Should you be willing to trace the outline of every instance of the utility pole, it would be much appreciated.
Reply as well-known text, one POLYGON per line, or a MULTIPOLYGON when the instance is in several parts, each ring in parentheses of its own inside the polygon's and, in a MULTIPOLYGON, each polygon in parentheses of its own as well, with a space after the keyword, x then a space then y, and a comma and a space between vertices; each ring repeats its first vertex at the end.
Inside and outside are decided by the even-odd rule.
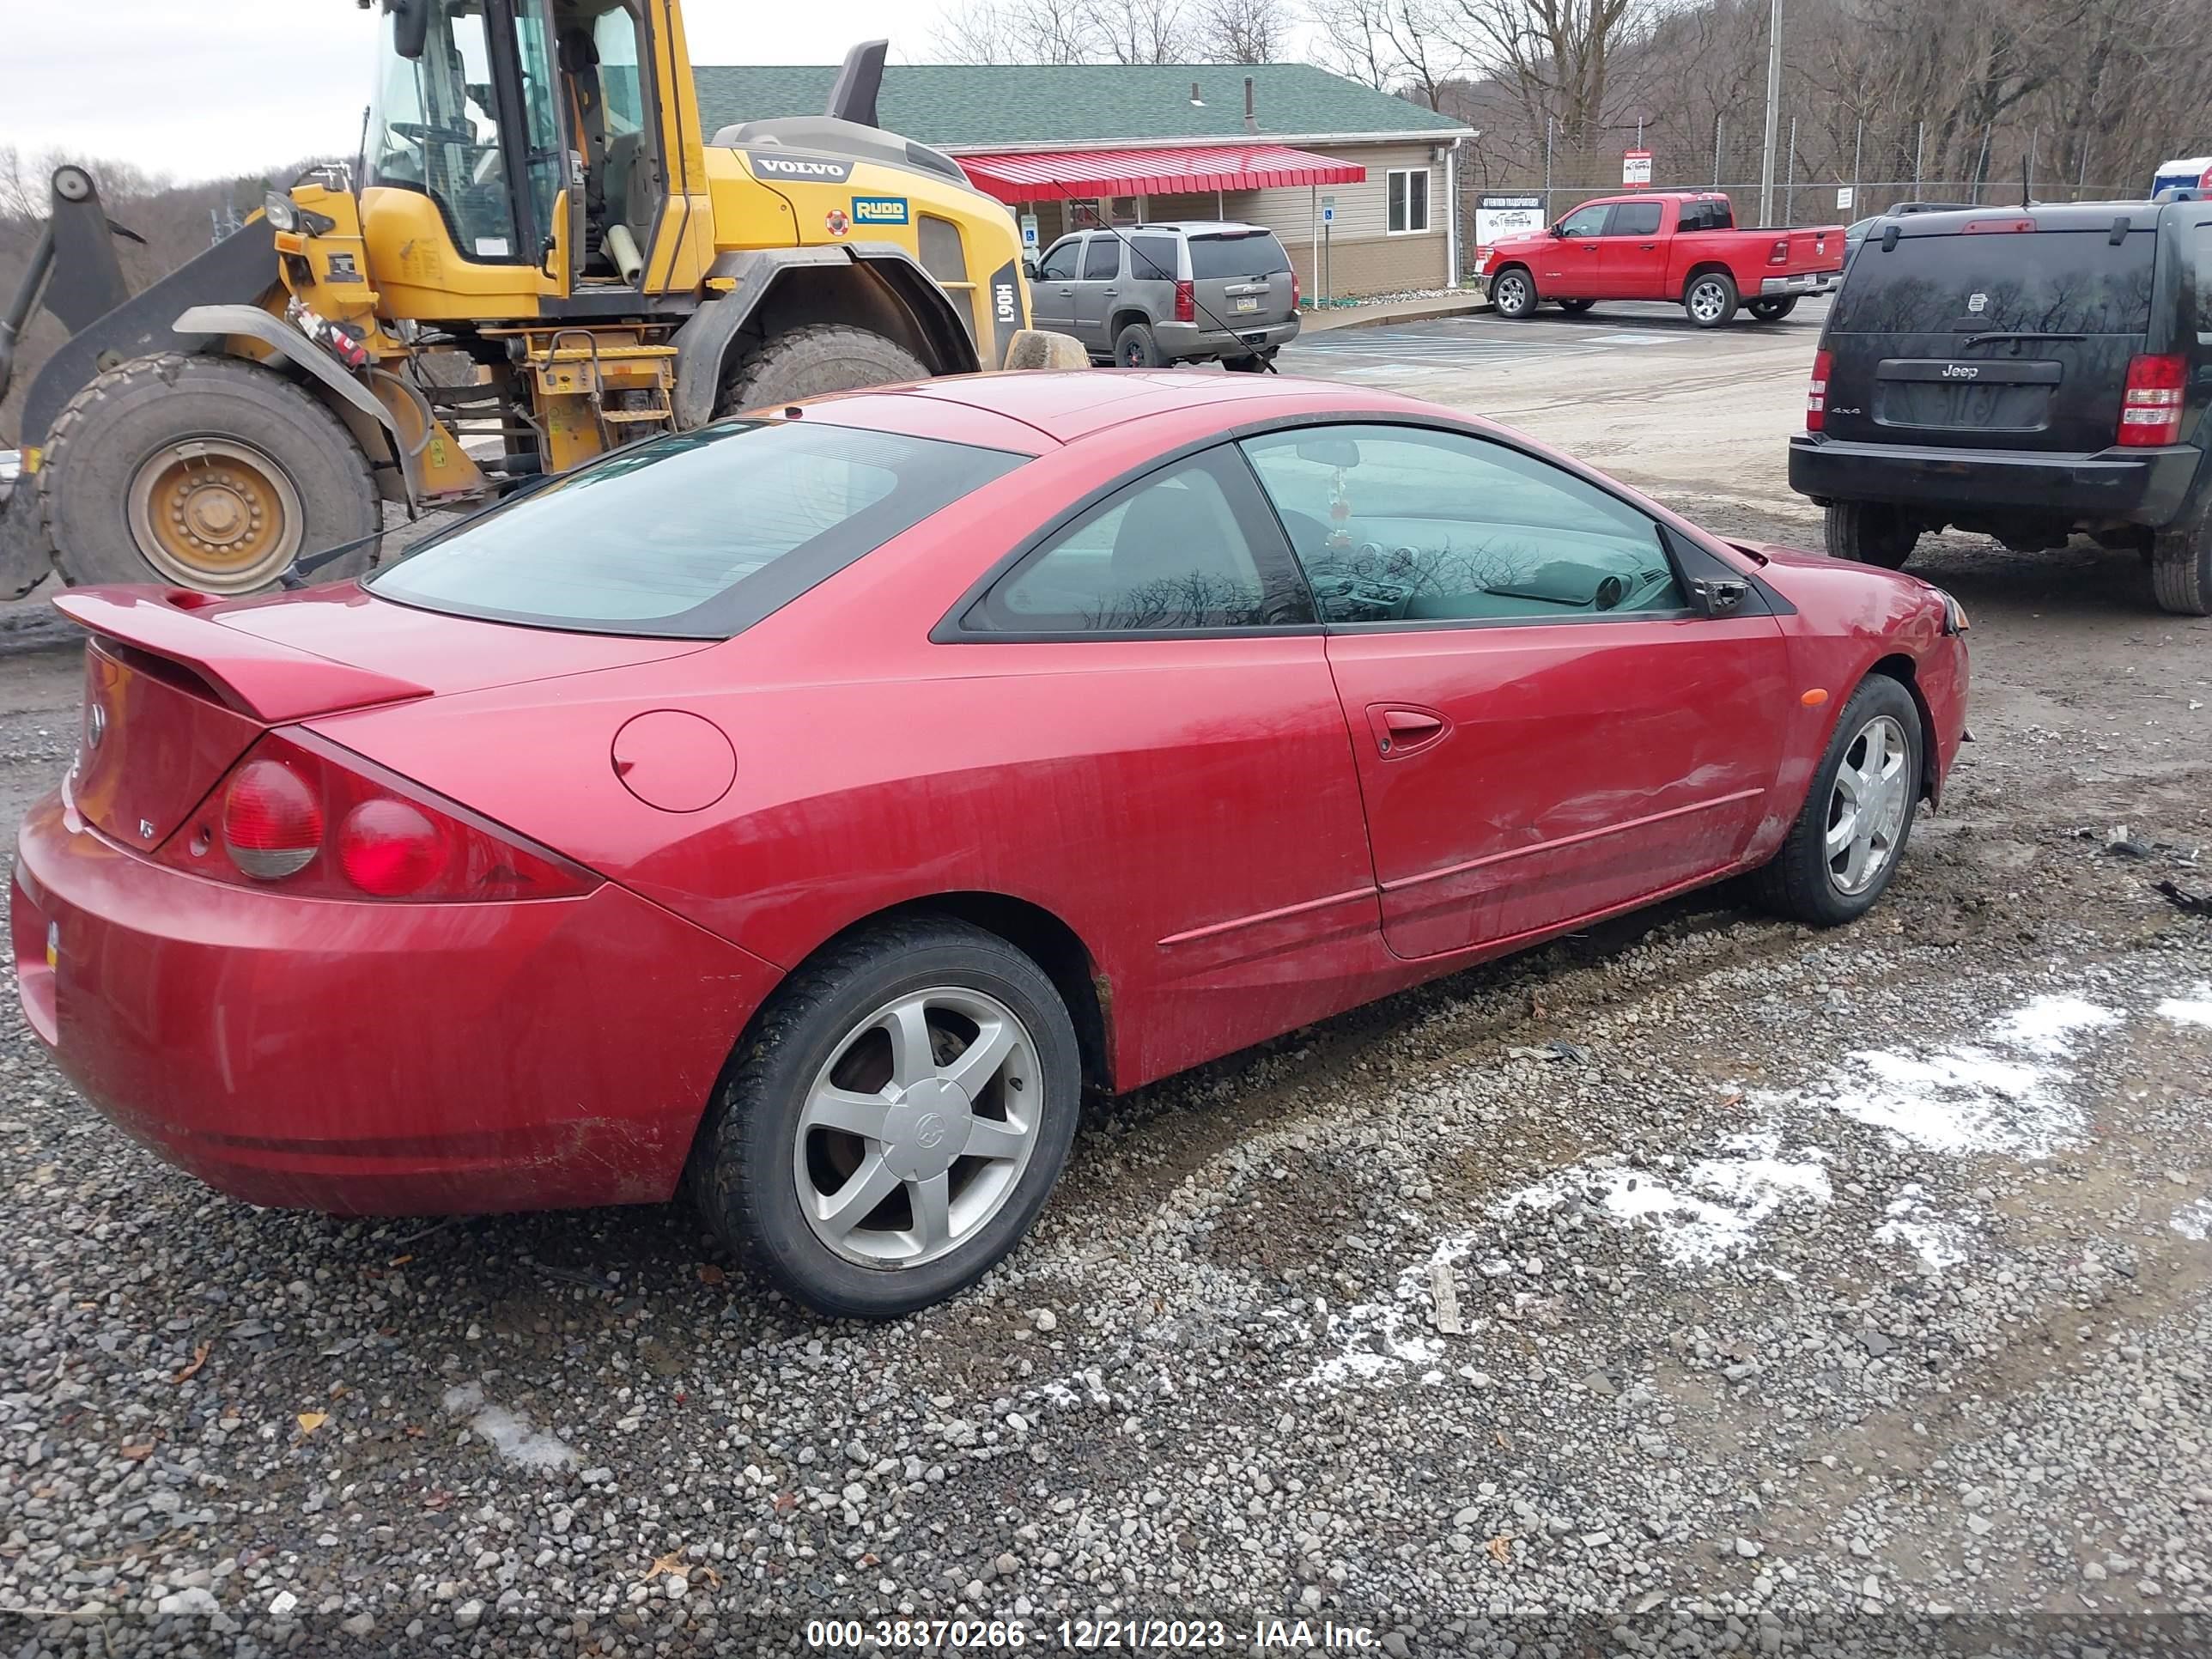
POLYGON ((1771 0, 1770 21, 1770 43, 1762 167, 1759 224, 1771 224, 1782 64, 1781 31, 1781 0, 1771 0))

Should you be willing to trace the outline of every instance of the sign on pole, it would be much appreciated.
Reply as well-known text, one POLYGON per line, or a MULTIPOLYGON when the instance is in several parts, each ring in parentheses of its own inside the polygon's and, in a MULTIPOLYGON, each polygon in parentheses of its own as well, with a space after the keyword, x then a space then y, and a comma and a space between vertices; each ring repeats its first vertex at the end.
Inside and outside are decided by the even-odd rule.
POLYGON ((1020 215, 1018 222, 1022 243, 1025 249, 1033 252, 1038 247, 1040 240, 1040 228, 1038 216, 1034 214, 1020 215))
POLYGON ((1321 198, 1322 221, 1325 225, 1333 223, 1335 210, 1334 200, 1333 195, 1325 195, 1321 198))
POLYGON ((1849 210, 1853 207, 1855 192, 1852 186, 1840 186, 1837 188, 1835 205, 1838 210, 1849 210))
POLYGON ((1622 181, 1625 187, 1646 187, 1650 185, 1652 175, 1652 152, 1646 149, 1632 149, 1624 154, 1622 181))

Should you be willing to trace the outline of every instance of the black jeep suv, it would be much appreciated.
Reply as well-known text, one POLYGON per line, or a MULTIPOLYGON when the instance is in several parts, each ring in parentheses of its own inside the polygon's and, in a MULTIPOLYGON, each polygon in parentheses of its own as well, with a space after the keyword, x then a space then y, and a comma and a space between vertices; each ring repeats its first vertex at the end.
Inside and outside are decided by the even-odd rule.
POLYGON ((1977 208, 1889 219, 1873 226, 1847 271, 1824 329, 1809 388, 1806 433, 1790 441, 1790 483, 1826 507, 1827 550, 1836 556, 1897 568, 1909 557, 1921 533, 1950 526, 1992 535, 2018 551, 2061 546, 2076 531, 2148 555, 2160 607, 2183 615, 2212 615, 2212 191, 2171 191, 2156 202, 1977 208))

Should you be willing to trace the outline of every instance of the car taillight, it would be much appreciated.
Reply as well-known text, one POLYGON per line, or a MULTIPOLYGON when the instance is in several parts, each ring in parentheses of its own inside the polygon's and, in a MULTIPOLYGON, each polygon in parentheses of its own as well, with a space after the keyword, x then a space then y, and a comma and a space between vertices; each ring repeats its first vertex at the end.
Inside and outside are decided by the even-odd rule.
POLYGON ((1832 362, 1832 354, 1829 349, 1822 349, 1816 351, 1808 386, 1805 426, 1808 432, 1819 432, 1824 429, 1828 381, 1832 362))
POLYGON ((1188 323, 1195 320, 1194 284, 1191 280, 1178 280, 1174 285, 1174 321, 1188 323))
POLYGON ((419 902, 486 902, 572 896, 592 890, 599 877, 312 733, 264 734, 192 816, 155 853, 157 862, 230 884, 264 887, 302 897, 403 900, 419 902))
POLYGON ((2187 368, 2187 357, 2179 354, 2138 354, 2132 358, 2128 368, 2117 441, 2122 447, 2163 447, 2179 441, 2184 415, 2183 404, 2187 368))
POLYGON ((1302 302, 1300 281, 1294 270, 1291 273, 1291 295, 1293 313, 1298 309, 1302 302))
POLYGON ((1789 256, 1789 245, 1787 237, 1776 240, 1771 246, 1767 262, 1771 264, 1783 264, 1787 263, 1789 256))
POLYGON ((222 848, 243 873, 258 880, 276 880, 295 874, 314 859, 322 844, 325 826, 321 807, 309 783, 280 759, 250 760, 237 769, 223 792, 220 815, 222 848))

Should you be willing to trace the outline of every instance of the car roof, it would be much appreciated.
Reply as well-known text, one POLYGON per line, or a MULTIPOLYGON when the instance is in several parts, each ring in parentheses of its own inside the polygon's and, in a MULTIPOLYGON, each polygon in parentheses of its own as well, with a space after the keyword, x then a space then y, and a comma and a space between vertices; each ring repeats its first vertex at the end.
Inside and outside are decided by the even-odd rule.
POLYGON ((1101 430, 1206 407, 1218 407, 1224 427, 1285 414, 1340 411, 1347 416, 1448 413, 1396 394, 1281 375, 1236 375, 1170 370, 1146 371, 1084 369, 1062 371, 1020 370, 952 377, 817 399, 805 405, 837 422, 1036 453, 1051 446, 1072 444, 1101 430))
POLYGON ((2039 230, 2107 231, 2124 220, 2130 230, 2149 230, 2157 227, 2160 204, 2142 200, 2081 203, 2036 203, 2027 205, 1994 204, 1947 210, 1918 210, 1894 216, 1906 237, 1958 234, 1972 223, 2027 219, 2039 230))
POLYGON ((1270 228, 1243 222, 1218 221, 1179 221, 1165 222, 1146 221, 1124 229, 1132 230, 1177 232, 1187 235, 1232 234, 1242 236, 1273 234, 1270 228))

